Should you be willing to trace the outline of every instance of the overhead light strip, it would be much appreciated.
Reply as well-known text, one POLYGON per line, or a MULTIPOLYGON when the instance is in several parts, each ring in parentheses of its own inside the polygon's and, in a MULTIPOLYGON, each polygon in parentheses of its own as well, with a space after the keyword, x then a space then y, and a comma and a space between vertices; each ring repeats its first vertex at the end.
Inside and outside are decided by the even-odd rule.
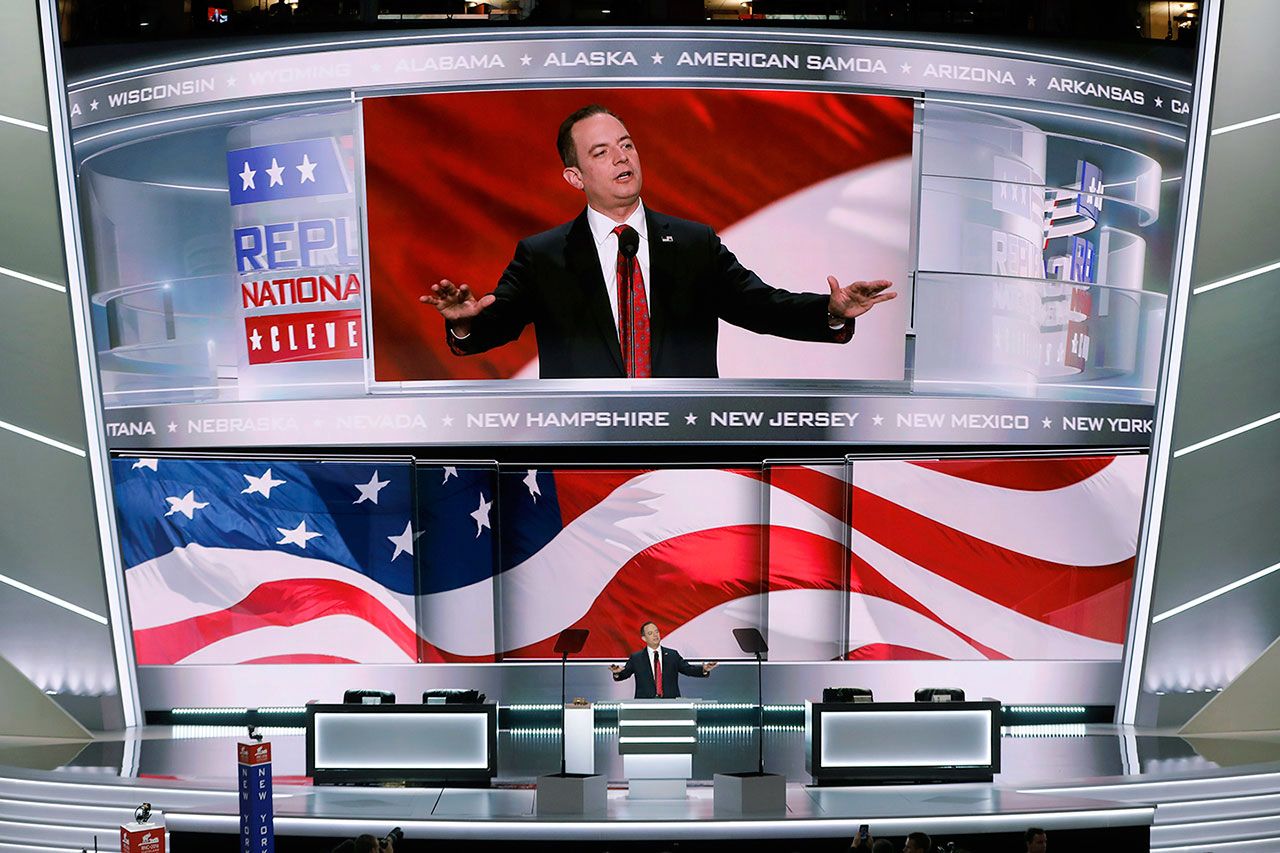
POLYGON ((1267 425, 1280 419, 1280 411, 1249 423, 1175 451, 1173 457, 1178 458, 1212 445, 1216 444, 1257 428, 1267 425))
POLYGON ((1194 288, 1192 294, 1197 295, 1207 292, 1280 269, 1280 260, 1266 266, 1235 275, 1194 288))
POLYGON ((32 284, 63 293, 67 292, 67 286, 43 279, 5 267, 0 266, 0 274, 32 284))
POLYGON ((1153 617, 1152 622, 1154 624, 1184 612, 1252 582, 1280 570, 1280 562, 1189 601, 1153 617))
POLYGON ((109 623, 106 617, 93 612, 51 594, 10 577, 0 574, 0 582, 38 598, 105 626, 109 623))
POLYGON ((1221 127, 1211 131, 1211 136, 1215 136, 1271 122, 1280 119, 1280 112, 1267 115, 1221 127))
POLYGON ((10 423, 0 420, 0 428, 7 430, 14 433, 40 442, 83 458, 87 455, 84 450, 10 423))
POLYGON ((5 123, 24 128, 47 133, 48 130, 47 126, 33 122, 6 115, 0 114, 0 121, 5 123))

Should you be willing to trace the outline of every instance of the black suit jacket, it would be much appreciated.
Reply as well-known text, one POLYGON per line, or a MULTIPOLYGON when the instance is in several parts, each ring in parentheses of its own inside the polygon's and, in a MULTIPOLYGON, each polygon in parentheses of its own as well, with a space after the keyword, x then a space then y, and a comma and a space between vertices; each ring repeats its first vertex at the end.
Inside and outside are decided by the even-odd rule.
MULTIPOLYGON (((649 293, 652 377, 717 377, 717 325, 720 318, 751 331, 805 341, 844 343, 852 337, 853 321, 834 331, 827 324, 827 294, 797 294, 771 287, 740 264, 709 226, 646 210, 650 263, 649 293)), ((585 209, 574 221, 522 240, 493 293, 496 301, 472 321, 470 335, 460 340, 448 334, 451 351, 460 355, 479 353, 516 339, 527 323, 534 323, 542 378, 625 378, 620 342, 585 209)))
MULTIPOLYGON (((634 675, 635 679, 635 698, 642 699, 657 698, 657 694, 652 665, 652 652, 646 647, 631 655, 621 671, 612 675, 615 681, 621 681, 634 675)), ((676 650, 661 646, 662 678, 664 698, 675 698, 680 696, 678 675, 682 674, 693 677, 707 677, 710 673, 705 673, 701 666, 686 662, 676 650)))

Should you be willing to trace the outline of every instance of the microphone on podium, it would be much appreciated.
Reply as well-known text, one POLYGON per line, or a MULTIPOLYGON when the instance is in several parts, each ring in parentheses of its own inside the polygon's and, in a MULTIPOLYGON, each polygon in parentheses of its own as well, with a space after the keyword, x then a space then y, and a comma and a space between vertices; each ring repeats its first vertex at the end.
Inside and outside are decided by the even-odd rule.
POLYGON ((619 235, 619 251, 626 259, 633 259, 637 254, 639 247, 639 234, 635 229, 629 226, 625 226, 619 235))
MULTIPOLYGON (((637 231, 627 224, 618 234, 618 249, 624 260, 625 272, 627 285, 625 289, 625 305, 619 305, 620 311, 624 311, 629 324, 634 314, 633 292, 630 283, 634 277, 636 258, 639 247, 639 235, 637 231)), ((629 351, 622 354, 626 367, 626 375, 631 376, 635 375, 636 365, 636 355, 634 346, 630 346, 629 351)), ((624 335, 624 347, 628 337, 624 335)))

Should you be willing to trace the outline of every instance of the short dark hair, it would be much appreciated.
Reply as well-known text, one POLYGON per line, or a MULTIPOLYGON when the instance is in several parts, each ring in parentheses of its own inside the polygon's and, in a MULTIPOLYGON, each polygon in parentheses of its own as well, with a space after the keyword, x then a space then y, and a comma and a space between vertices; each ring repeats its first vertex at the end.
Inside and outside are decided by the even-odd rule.
POLYGON ((374 836, 370 834, 362 834, 356 838, 354 846, 356 853, 377 853, 380 849, 379 840, 374 836))
POLYGON ((932 850, 932 843, 930 838, 926 833, 917 831, 907 835, 906 840, 913 842, 914 846, 921 849, 927 853, 932 850))
POLYGON ((1029 827, 1024 833, 1024 845, 1030 845, 1035 840, 1036 836, 1043 835, 1047 837, 1047 833, 1045 829, 1038 827, 1029 827))
POLYGON ((640 627, 639 633, 642 637, 644 635, 645 629, 648 625, 652 624, 656 627, 656 622, 650 620, 642 623, 640 627))
POLYGON ((596 104, 590 104, 576 110, 563 120, 559 128, 556 142, 559 155, 564 167, 578 167, 578 161, 576 149, 572 135, 572 129, 579 122, 596 115, 605 114, 613 117, 621 123, 625 124, 618 115, 602 105, 596 104))

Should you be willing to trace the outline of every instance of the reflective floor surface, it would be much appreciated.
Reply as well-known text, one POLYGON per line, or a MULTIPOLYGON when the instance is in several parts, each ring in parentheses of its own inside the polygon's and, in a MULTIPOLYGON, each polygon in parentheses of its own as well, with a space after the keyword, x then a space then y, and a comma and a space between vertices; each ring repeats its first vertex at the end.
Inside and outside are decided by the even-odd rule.
MULTIPOLYGON (((860 822, 872 822, 887 834, 931 824, 949 832, 1060 823, 1069 815, 1115 825, 1153 820, 1152 850, 1280 850, 1280 734, 1183 738, 1172 733, 1104 725, 1009 727, 1001 739, 1002 769, 992 784, 814 788, 805 770, 804 733, 797 727, 777 727, 765 732, 765 768, 788 778, 787 811, 751 822, 751 838, 851 835, 860 822)), ((149 798, 171 811, 174 831, 236 832, 235 781, 238 728, 149 726, 132 733, 100 736, 87 744, 0 739, 0 850, 80 850, 89 827, 111 828, 133 801, 149 798)), ((305 834, 319 834, 325 821, 376 829, 389 823, 460 836, 537 840, 541 833, 588 832, 590 821, 539 818, 534 811, 534 778, 559 768, 558 730, 538 728, 500 731, 498 778, 490 789, 394 788, 316 788, 305 776, 305 738, 301 729, 266 730, 273 747, 277 817, 305 834)), ((681 801, 641 802, 627 799, 615 727, 596 729, 595 764, 611 785, 607 820, 611 838, 644 837, 655 825, 678 826, 681 837, 694 838, 727 831, 728 825, 713 807, 711 784, 713 774, 754 769, 757 751, 756 732, 748 726, 701 727, 689 798, 681 801)))

